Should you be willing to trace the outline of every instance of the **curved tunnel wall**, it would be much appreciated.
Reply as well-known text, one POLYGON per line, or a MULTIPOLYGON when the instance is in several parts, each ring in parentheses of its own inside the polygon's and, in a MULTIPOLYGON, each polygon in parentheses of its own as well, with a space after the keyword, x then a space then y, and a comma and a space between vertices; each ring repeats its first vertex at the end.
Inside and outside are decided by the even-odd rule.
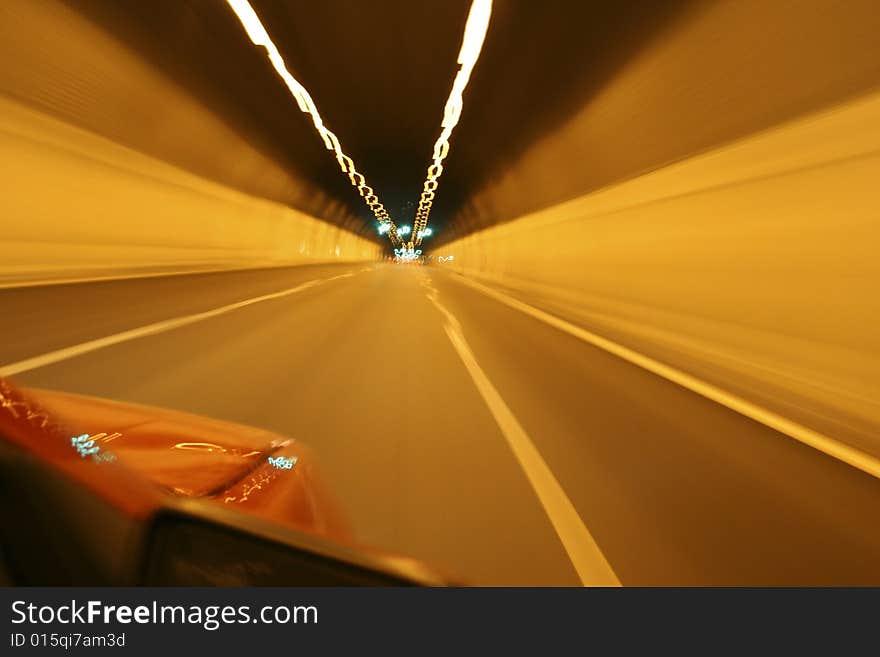
POLYGON ((379 258, 380 246, 346 230, 273 201, 258 198, 208 180, 12 102, 0 99, 0 173, 5 185, 0 252, 0 281, 10 283, 112 275, 374 259, 379 258))
POLYGON ((766 38, 788 62, 757 60, 738 43, 724 38, 722 16, 748 3, 718 3, 712 11, 699 13, 642 54, 579 113, 540 140, 474 194, 458 216, 456 230, 516 218, 438 245, 435 255, 454 255, 454 270, 505 286, 518 296, 819 431, 880 455, 880 257, 878 177, 880 170, 880 93, 880 56, 869 38, 877 9, 863 3, 765 3, 760 11, 789 12, 789 24, 753 26, 769 32, 766 38), (690 141, 698 153, 669 164, 668 153, 659 151, 644 172, 592 191, 606 161, 612 170, 625 158, 613 148, 634 149, 663 125, 661 111, 672 113, 677 104, 681 109, 667 137, 690 141), (741 76, 706 79, 708 58, 672 58, 670 51, 687 52, 687 39, 731 51, 722 58, 754 62, 741 76), (758 125, 775 115, 791 114, 792 102, 808 108, 801 116, 755 130, 752 134, 705 148, 713 124, 719 134, 730 134, 726 121, 758 125), (784 73, 800 57, 825 59, 797 89, 786 87, 784 73), (532 197, 569 197, 515 217, 515 208, 533 203, 532 197), (647 92, 664 101, 630 107, 626 118, 614 113, 647 92), (821 49, 805 34, 822 32, 839 49, 821 49), (768 95, 750 106, 738 85, 768 95), (705 114, 694 104, 711 97, 705 114), (812 22, 806 27, 796 19, 806 13, 812 22), (711 98, 713 87, 727 98, 711 98))
POLYGON ((11 283, 152 272, 260 266, 379 258, 380 244, 357 234, 364 224, 303 177, 258 148, 188 92, 118 40, 56 0, 36 1, 5 2, 0 9, 0 55, 7 65, 0 66, 0 175, 3 181, 3 211, 0 223, 0 282, 11 283))

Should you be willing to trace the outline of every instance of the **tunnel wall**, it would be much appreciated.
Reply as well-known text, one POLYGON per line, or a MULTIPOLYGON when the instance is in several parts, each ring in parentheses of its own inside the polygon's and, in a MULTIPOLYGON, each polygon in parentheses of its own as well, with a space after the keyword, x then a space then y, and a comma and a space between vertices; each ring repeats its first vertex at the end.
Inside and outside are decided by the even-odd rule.
MULTIPOLYGON (((435 240, 445 242, 612 185, 880 89, 880 50, 877 46, 880 18, 876 0, 686 0, 675 0, 679 8, 636 43, 624 42, 607 47, 615 57, 598 52, 595 60, 582 61, 583 69, 602 71, 584 81, 543 70, 544 76, 555 81, 555 88, 539 93, 524 83, 520 99, 506 98, 507 105, 518 102, 529 109, 536 126, 524 133, 506 116, 507 106, 488 103, 489 111, 470 102, 462 118, 474 117, 485 123, 497 120, 508 127, 502 159, 492 150, 484 156, 496 165, 470 181, 467 195, 435 240), (552 109, 554 100, 568 109, 552 109)), ((469 162, 456 160, 465 144, 460 133, 447 164, 451 174, 469 162)))
MULTIPOLYGON (((365 224, 281 157, 276 149, 218 112, 189 85, 173 78, 111 30, 93 22, 61 0, 11 0, 0 4, 0 171, 3 183, 0 222, 0 284, 97 276, 289 264, 376 258, 380 245, 358 234, 365 224)), ((303 120, 292 101, 291 120, 303 120)))
MULTIPOLYGON (((880 95, 875 92, 626 181, 467 236, 438 248, 436 255, 454 255, 456 271, 504 286, 531 302, 782 413, 796 421, 880 454, 880 232, 877 225, 880 214, 880 95)), ((533 146, 509 177, 496 181, 495 195, 520 193, 524 184, 522 171, 546 168, 567 138, 564 130, 533 146)))
POLYGON ((0 239, 0 282, 8 284, 109 275, 131 275, 154 272, 251 267, 378 258, 380 249, 376 243, 284 205, 250 195, 200 177, 0 96, 0 177, 3 181, 2 235, 0 239))

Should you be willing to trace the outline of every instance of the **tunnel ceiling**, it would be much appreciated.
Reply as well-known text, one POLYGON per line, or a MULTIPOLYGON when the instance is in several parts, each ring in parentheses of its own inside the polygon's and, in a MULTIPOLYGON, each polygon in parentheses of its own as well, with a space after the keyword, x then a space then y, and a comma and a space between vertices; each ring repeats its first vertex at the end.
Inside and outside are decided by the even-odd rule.
MULTIPOLYGON (((334 131, 398 224, 412 221, 433 144, 439 132, 443 106, 457 68, 456 59, 469 6, 469 0, 296 1, 251 0, 292 73, 308 88, 328 126, 334 131)), ((576 110, 657 31, 692 3, 685 0, 630 2, 547 0, 496 0, 483 52, 466 93, 462 118, 455 132, 430 225, 441 234, 453 213, 476 189, 549 128, 576 110)), ((372 217, 266 59, 264 51, 252 45, 228 5, 219 0, 65 0, 68 6, 114 35, 192 93, 265 154, 344 204, 363 224, 353 228, 375 236, 372 217)), ((260 182, 229 177, 239 188, 289 203, 284 194, 260 189, 260 182)), ((300 210, 319 214, 321 209, 300 201, 300 210)))

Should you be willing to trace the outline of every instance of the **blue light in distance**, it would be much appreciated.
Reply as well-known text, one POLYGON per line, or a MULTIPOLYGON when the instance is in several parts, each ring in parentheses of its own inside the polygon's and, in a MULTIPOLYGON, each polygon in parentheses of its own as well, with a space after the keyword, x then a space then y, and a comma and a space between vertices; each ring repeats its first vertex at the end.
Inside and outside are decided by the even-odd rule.
POLYGON ((414 260, 420 257, 422 253, 421 249, 414 249, 403 247, 404 248, 395 249, 394 252, 396 258, 403 260, 414 260))

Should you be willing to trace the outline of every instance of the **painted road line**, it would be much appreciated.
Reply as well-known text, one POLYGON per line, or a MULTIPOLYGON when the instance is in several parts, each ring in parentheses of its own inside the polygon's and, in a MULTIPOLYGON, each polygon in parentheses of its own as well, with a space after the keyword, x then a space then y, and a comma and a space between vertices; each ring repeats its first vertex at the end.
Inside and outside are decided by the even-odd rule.
POLYGON ((27 279, 0 282, 0 290, 61 285, 92 283, 115 282, 127 280, 132 280, 221 273, 238 273, 250 271, 263 271, 275 269, 285 269, 300 266, 318 266, 325 265, 332 266, 346 263, 328 262, 287 263, 276 265, 229 267, 217 268, 213 267, 201 269, 195 268, 149 272, 140 272, 118 273, 102 275, 98 274, 90 276, 73 276, 69 278, 27 279))
POLYGON ((568 334, 668 380, 832 457, 875 477, 880 478, 880 459, 872 455, 782 416, 734 394, 725 391, 718 387, 594 333, 483 284, 461 276, 456 280, 504 304, 568 334))
POLYGON ((438 299, 438 292, 425 277, 423 284, 428 292, 428 297, 446 319, 444 328, 452 344, 465 366, 537 496, 558 536, 581 581, 584 586, 621 586, 620 582, 595 540, 562 487, 526 432, 478 363, 463 334, 459 321, 438 299))
POLYGON ((353 271, 329 278, 309 281, 294 287, 226 305, 210 310, 160 321, 68 347, 56 350, 0 367, 0 376, 11 376, 59 362, 127 341, 157 334, 215 317, 262 302, 286 297, 327 282, 353 276, 353 271))

